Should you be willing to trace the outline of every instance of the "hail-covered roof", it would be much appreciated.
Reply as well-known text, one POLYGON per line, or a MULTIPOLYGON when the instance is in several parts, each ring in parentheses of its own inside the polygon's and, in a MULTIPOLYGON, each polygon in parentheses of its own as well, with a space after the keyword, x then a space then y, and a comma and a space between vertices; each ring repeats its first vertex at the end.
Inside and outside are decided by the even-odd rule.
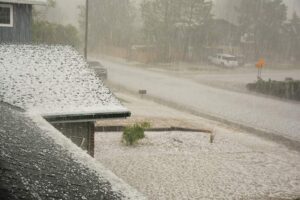
POLYGON ((21 108, 32 113, 38 113, 44 117, 63 116, 88 116, 100 114, 120 114, 129 113, 113 95, 109 89, 103 85, 102 81, 98 78, 92 70, 88 68, 84 58, 75 50, 69 46, 28 45, 0 44, 0 100, 21 108))
POLYGON ((0 103, 0 184, 0 199, 8 199, 12 200, 23 199, 30 199, 34 200, 45 199, 83 200, 92 199, 112 200, 129 199, 145 199, 140 193, 128 185, 83 151, 51 126, 49 123, 39 116, 30 116, 18 109, 8 104, 0 103))
POLYGON ((0 3, 11 3, 22 4, 26 4, 39 5, 43 5, 47 4, 47 0, 0 0, 0 3))

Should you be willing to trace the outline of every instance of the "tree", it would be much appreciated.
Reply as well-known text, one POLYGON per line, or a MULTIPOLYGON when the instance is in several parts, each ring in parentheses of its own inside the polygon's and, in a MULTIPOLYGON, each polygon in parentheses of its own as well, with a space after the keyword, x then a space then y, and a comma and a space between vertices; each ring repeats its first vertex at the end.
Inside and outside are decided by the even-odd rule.
POLYGON ((34 21, 33 26, 33 42, 39 43, 50 44, 55 44, 70 45, 77 48, 79 47, 80 42, 77 29, 73 26, 71 25, 66 25, 66 26, 59 24, 52 23, 45 21, 34 21))
POLYGON ((85 33, 86 16, 86 12, 85 5, 80 5, 76 8, 79 9, 78 21, 79 27, 79 31, 82 37, 82 39, 85 33))
POLYGON ((205 28, 212 17, 211 12, 212 5, 211 1, 199 0, 188 0, 184 1, 178 0, 145 0, 141 6, 142 10, 142 16, 144 23, 144 32, 146 40, 151 43, 157 45, 164 60, 169 60, 171 56, 170 53, 172 49, 176 49, 182 52, 184 60, 187 56, 188 50, 190 46, 199 45, 202 41, 200 38, 204 36, 205 28))
POLYGON ((144 1, 141 6, 142 16, 144 23, 144 28, 145 39, 148 44, 156 44, 163 60, 168 60, 170 56, 170 47, 173 40, 174 42, 174 34, 175 24, 177 16, 176 13, 179 13, 178 8, 174 2, 176 0, 157 0, 151 1, 144 1))
POLYGON ((295 13, 294 13, 292 18, 286 25, 286 29, 287 37, 286 44, 288 47, 288 51, 287 49, 288 55, 288 56, 292 58, 295 61, 300 61, 300 20, 299 16, 295 13))
MULTIPOLYGON (((100 46, 108 46, 127 47, 131 42, 133 29, 132 28, 133 19, 134 19, 132 8, 133 8, 129 0, 99 0, 97 1, 90 1, 89 6, 89 46, 92 48, 96 48, 100 46)), ((84 27, 84 23, 80 26, 84 27)), ((84 16, 82 13, 80 17, 84 16)))
POLYGON ((48 0, 48 3, 45 9, 45 10, 40 11, 35 8, 33 10, 33 17, 32 32, 33 42, 39 43, 50 44, 55 44, 70 45, 74 47, 79 48, 80 42, 77 29, 74 26, 70 25, 64 25, 53 23, 50 22, 46 20, 45 14, 46 14, 48 9, 57 7, 56 6, 56 1, 54 0, 48 0))
POLYGON ((254 45, 256 60, 261 56, 270 56, 280 54, 281 50, 280 41, 281 34, 285 20, 286 22, 287 15, 287 6, 280 0, 242 0, 239 7, 237 9, 239 17, 239 24, 240 30, 242 34, 249 34, 254 36, 254 45))
POLYGON ((212 19, 211 8, 212 10, 212 2, 203 0, 186 0, 188 1, 183 1, 183 6, 181 6, 182 10, 182 15, 180 19, 180 20, 183 25, 183 29, 185 33, 184 35, 184 39, 185 43, 183 45, 184 49, 183 54, 183 58, 186 59, 188 51, 188 48, 193 45, 198 44, 198 47, 203 45, 204 38, 206 38, 206 32, 212 19))
POLYGON ((38 9, 34 7, 33 8, 33 19, 34 21, 38 20, 40 21, 44 21, 46 20, 46 16, 47 10, 51 8, 55 8, 56 6, 56 0, 47 0, 47 5, 45 7, 38 9))

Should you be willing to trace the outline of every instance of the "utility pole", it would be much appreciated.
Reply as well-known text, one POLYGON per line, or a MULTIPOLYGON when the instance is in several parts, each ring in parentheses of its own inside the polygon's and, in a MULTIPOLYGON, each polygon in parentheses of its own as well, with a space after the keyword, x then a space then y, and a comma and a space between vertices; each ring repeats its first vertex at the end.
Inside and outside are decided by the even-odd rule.
POLYGON ((85 19, 85 41, 84 52, 84 56, 87 61, 88 42, 88 25, 89 9, 89 4, 88 0, 86 0, 86 9, 85 16, 86 14, 85 19))

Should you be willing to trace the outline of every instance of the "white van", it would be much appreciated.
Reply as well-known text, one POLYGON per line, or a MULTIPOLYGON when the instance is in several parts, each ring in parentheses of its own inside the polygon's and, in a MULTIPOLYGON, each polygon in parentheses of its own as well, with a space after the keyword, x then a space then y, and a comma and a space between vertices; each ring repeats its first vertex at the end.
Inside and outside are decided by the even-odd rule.
POLYGON ((209 59, 213 64, 219 65, 227 67, 236 67, 240 64, 238 64, 238 60, 235 56, 227 54, 218 54, 214 56, 210 56, 209 59))

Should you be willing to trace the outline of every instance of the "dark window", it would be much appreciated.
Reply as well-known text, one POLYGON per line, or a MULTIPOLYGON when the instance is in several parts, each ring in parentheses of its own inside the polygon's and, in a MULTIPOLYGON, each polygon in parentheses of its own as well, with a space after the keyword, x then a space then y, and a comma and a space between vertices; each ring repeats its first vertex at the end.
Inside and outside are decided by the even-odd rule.
POLYGON ((9 26, 12 25, 12 18, 11 20, 12 14, 12 6, 2 5, 0 5, 0 25, 5 25, 9 26))

